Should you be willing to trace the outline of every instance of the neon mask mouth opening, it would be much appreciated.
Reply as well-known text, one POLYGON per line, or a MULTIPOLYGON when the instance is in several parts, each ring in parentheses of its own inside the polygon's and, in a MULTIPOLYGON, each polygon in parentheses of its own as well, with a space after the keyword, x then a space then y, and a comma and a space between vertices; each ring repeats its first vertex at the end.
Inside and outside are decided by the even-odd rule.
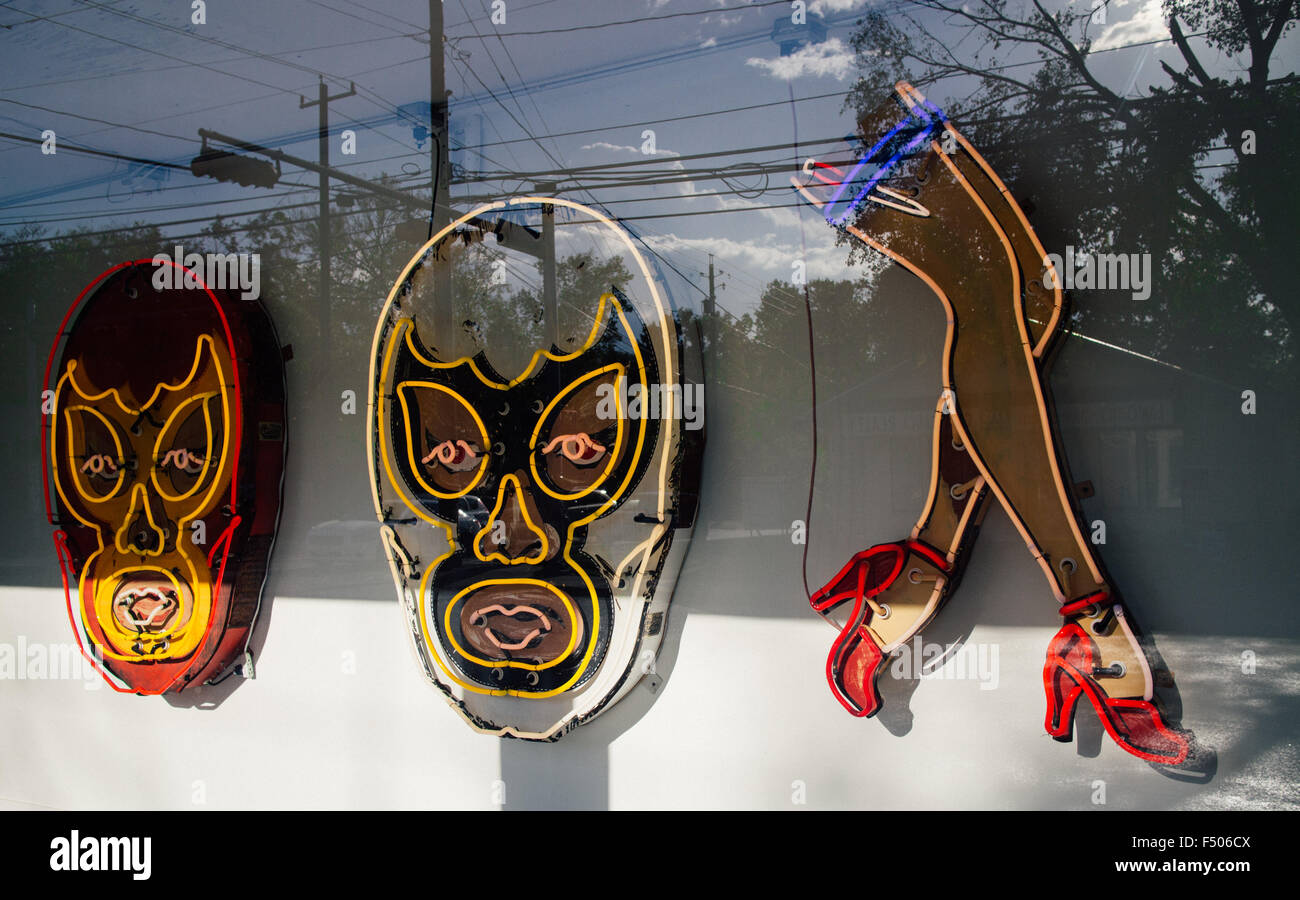
POLYGON ((175 583, 161 574, 123 578, 113 595, 112 606, 114 618, 126 629, 144 635, 157 635, 167 630, 177 617, 182 605, 182 593, 175 583))
POLYGON ((550 590, 532 584, 492 584, 476 590, 463 601, 460 623, 462 633, 474 651, 489 659, 538 664, 551 662, 565 656, 572 639, 575 646, 581 641, 583 626, 581 619, 574 620, 550 590))
POLYGON ((553 628, 550 619, 543 611, 531 606, 517 606, 508 608, 498 603, 479 609, 471 615, 471 625, 480 627, 489 641, 504 651, 518 651, 530 646, 553 628), (530 626, 534 626, 520 637, 520 633, 530 626))

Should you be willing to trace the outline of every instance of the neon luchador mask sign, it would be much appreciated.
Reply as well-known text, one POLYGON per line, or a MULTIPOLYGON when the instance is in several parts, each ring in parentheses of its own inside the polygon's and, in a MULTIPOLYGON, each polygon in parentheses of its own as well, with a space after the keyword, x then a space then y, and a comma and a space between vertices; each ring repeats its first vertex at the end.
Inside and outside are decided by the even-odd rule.
POLYGON ((652 670, 675 578, 693 520, 702 434, 695 404, 700 386, 686 380, 684 337, 658 277, 627 234, 598 212, 568 200, 523 198, 476 209, 435 235, 406 267, 383 308, 373 344, 369 449, 380 529, 409 632, 424 672, 471 725, 484 732, 552 740, 608 708, 652 670), (533 280, 507 250, 533 241, 530 228, 510 222, 558 214, 580 221, 555 225, 560 234, 573 229, 621 274, 606 283, 583 279, 582 268, 598 269, 590 253, 561 256, 558 272, 533 280))
POLYGON ((1134 756, 1167 766, 1187 763, 1194 747, 1190 734, 1169 721, 1155 694, 1157 663, 1139 640, 1137 626, 1088 539, 1072 494, 1045 386, 1051 348, 1065 321, 1060 279, 1025 214, 987 162, 938 109, 909 84, 898 83, 895 97, 865 116, 859 127, 866 151, 842 165, 809 159, 794 186, 838 229, 911 272, 933 292, 948 316, 940 391, 934 411, 932 467, 926 505, 908 537, 861 551, 809 600, 818 613, 846 612, 825 668, 834 696, 855 716, 873 716, 883 703, 876 685, 886 658, 924 628, 954 592, 991 497, 1005 510, 1043 573, 1064 623, 1050 643, 1043 673, 1047 704, 1046 731, 1057 739, 1070 740, 1078 700, 1087 699, 1115 743, 1134 756))
POLYGON ((47 508, 64 577, 69 615, 83 650, 94 657, 107 681, 117 690, 146 694, 175 692, 219 678, 244 659, 277 526, 285 445, 284 380, 281 350, 261 304, 207 288, 188 270, 173 288, 156 288, 155 266, 165 264, 142 259, 106 271, 82 293, 65 318, 47 367, 43 435, 47 508))

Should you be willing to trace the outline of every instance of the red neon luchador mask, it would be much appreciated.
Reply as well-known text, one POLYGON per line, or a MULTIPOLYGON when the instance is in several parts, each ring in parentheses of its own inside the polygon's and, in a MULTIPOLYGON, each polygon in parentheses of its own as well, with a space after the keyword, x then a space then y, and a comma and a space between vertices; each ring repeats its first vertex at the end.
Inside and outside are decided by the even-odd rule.
POLYGON ((153 282, 154 263, 139 260, 102 274, 70 309, 49 361, 44 427, 47 503, 65 579, 70 617, 85 650, 101 661, 104 677, 119 690, 148 694, 178 691, 221 675, 243 657, 255 618, 277 520, 284 455, 284 390, 282 354, 261 303, 199 286, 158 289, 153 282))

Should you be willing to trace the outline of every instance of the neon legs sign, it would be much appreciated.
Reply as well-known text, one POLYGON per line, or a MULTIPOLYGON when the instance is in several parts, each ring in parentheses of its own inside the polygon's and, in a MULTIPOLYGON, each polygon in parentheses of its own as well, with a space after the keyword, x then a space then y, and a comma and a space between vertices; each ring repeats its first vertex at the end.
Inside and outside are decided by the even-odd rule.
POLYGON ((274 332, 260 304, 207 289, 190 273, 173 288, 160 289, 153 284, 154 263, 143 259, 106 271, 84 291, 65 317, 47 366, 42 427, 46 506, 64 578, 69 614, 83 651, 94 657, 105 679, 119 691, 149 694, 179 691, 224 675, 244 656, 255 617, 278 518, 285 426, 283 364, 274 332))
POLYGON ((907 269, 935 293, 947 315, 941 394, 935 408, 931 481, 925 509, 906 540, 872 547, 856 556, 810 600, 818 613, 847 610, 847 619, 827 661, 827 676, 836 698, 854 715, 871 716, 881 708, 876 683, 884 657, 922 630, 951 594, 990 496, 1005 509, 1043 573, 1066 622, 1050 644, 1044 671, 1049 735, 1069 740, 1077 701, 1083 696, 1093 705, 1108 733, 1124 750, 1152 762, 1176 765, 1187 761, 1191 737, 1167 723, 1153 695, 1154 679, 1134 623, 1084 535, 1064 477, 1058 441, 1043 389, 1048 349, 1061 329, 1063 300, 1055 272, 1043 267, 1047 255, 1021 209, 985 161, 939 111, 911 86, 900 82, 894 97, 865 118, 861 131, 869 149, 855 166, 837 167, 809 159, 794 186, 835 226, 907 269))

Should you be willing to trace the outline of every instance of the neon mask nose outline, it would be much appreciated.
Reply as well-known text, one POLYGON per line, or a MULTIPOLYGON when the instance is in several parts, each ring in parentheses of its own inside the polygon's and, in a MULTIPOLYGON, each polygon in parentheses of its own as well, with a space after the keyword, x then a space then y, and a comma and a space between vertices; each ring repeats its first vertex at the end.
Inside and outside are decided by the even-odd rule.
POLYGON ((473 541, 473 552, 481 562, 490 562, 498 560, 504 565, 536 564, 545 560, 549 554, 549 542, 546 533, 533 522, 529 512, 523 488, 517 476, 510 473, 499 481, 496 504, 489 515, 486 525, 478 532, 473 541), (490 535, 496 523, 503 520, 499 518, 505 506, 508 488, 528 531, 539 536, 542 545, 535 556, 508 557, 498 550, 484 556, 481 542, 490 535))

